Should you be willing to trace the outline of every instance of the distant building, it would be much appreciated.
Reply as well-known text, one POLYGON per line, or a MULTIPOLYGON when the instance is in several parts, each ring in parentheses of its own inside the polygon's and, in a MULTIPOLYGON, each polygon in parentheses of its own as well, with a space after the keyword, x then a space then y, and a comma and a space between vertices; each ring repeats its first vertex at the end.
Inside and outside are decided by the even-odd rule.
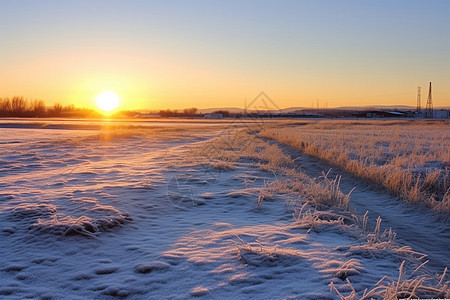
POLYGON ((450 111, 446 110, 434 110, 433 113, 433 118, 436 119, 449 119, 450 117, 450 111))
POLYGON ((422 111, 408 111, 407 113, 407 117, 410 118, 423 119, 424 117, 424 112, 422 111))
MULTIPOLYGON (((425 118, 424 112, 410 111, 405 112, 395 111, 366 111, 358 113, 354 114, 354 116, 362 118, 414 118, 421 119, 425 118)), ((432 117, 434 119, 450 119, 450 110, 434 110, 432 117)))
POLYGON ((310 113, 257 113, 254 115, 260 118, 323 118, 326 116, 322 114, 310 113))
POLYGON ((223 115, 221 114, 205 114, 204 117, 204 119, 222 119, 223 117, 223 115))
POLYGON ((407 116, 407 113, 403 112, 393 111, 368 111, 366 112, 362 112, 354 115, 358 117, 375 118, 402 118, 407 116))

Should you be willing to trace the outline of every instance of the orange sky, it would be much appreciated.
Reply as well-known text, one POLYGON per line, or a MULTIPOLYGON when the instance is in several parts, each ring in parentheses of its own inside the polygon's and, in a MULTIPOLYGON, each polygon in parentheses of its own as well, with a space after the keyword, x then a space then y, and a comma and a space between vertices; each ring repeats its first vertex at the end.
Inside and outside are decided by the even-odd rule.
POLYGON ((408 5, 385 0, 375 3, 345 0, 338 4, 330 1, 288 1, 281 4, 276 1, 241 2, 237 1, 173 2, 133 1, 122 2, 100 1, 84 2, 77 1, 1 2, 0 10, 0 97, 22 96, 32 99, 44 99, 49 105, 56 102, 91 108, 95 107, 95 97, 104 90, 114 91, 121 97, 122 109, 166 109, 222 107, 243 107, 262 91, 266 92, 280 108, 293 107, 322 107, 384 105, 416 105, 417 86, 422 86, 422 104, 426 102, 429 81, 433 81, 433 102, 435 106, 450 106, 450 38, 450 29, 447 17, 450 10, 450 1, 435 1, 432 7, 421 1, 409 1, 408 5))

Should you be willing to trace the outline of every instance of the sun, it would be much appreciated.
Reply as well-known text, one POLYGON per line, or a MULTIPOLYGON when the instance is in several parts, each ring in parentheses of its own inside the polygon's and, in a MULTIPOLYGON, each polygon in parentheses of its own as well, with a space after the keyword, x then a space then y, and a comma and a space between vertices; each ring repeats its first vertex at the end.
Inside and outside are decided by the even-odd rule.
POLYGON ((117 94, 111 91, 105 91, 101 93, 96 97, 96 104, 98 108, 106 112, 109 112, 119 107, 119 98, 117 94))

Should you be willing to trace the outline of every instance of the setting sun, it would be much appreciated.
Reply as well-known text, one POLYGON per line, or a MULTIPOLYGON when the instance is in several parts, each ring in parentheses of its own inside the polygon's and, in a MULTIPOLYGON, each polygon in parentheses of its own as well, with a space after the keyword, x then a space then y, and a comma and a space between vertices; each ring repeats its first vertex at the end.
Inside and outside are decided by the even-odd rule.
POLYGON ((104 111, 109 112, 115 109, 119 106, 119 99, 118 95, 111 91, 105 91, 103 92, 97 96, 96 101, 97 107, 104 111))

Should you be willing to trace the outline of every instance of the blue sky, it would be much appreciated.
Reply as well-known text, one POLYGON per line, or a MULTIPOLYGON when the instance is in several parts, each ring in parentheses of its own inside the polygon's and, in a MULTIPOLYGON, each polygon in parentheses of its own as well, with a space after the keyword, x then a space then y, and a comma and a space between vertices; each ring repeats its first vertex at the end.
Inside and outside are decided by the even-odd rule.
POLYGON ((429 80, 433 82, 433 99, 436 105, 450 105, 450 1, 317 1, 0 1, 0 97, 19 95, 55 102, 70 103, 89 106, 96 94, 106 89, 115 90, 130 108, 165 108, 242 106, 244 99, 250 100, 262 90, 269 94, 280 107, 316 105, 317 99, 330 107, 343 105, 402 104, 415 106, 417 85, 422 87, 425 100, 429 80))

